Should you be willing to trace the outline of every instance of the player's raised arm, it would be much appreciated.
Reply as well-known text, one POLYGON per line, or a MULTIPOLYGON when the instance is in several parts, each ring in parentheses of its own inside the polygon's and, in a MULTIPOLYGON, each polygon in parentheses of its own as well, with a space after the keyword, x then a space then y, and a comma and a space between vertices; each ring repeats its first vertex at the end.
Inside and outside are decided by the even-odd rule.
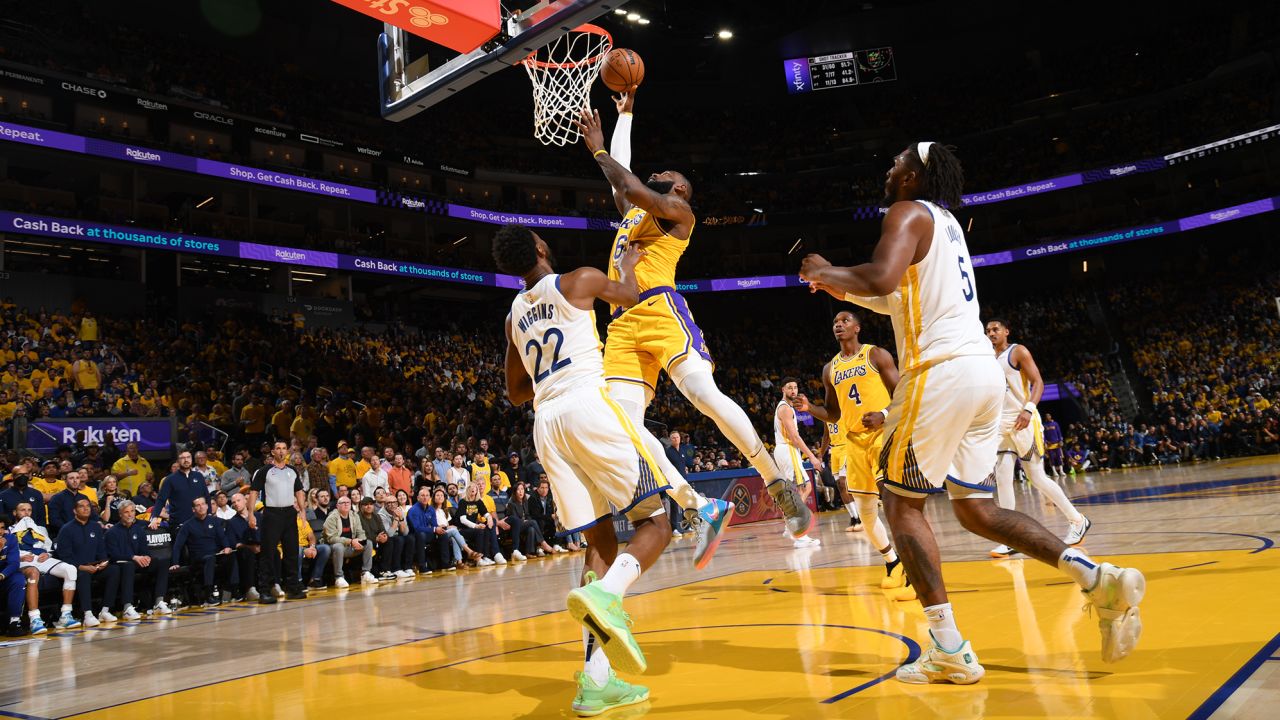
MULTIPOLYGON (((1019 344, 1012 350, 1011 357, 1021 375, 1028 382, 1027 404, 1031 406, 1037 405, 1043 395, 1044 383, 1041 374, 1029 350, 1023 345, 1019 344)), ((1031 409, 1024 407, 1015 422, 1015 431, 1020 431, 1029 425, 1033 414, 1031 409)))
POLYGON ((924 239, 932 239, 932 215, 921 203, 903 201, 895 203, 888 212, 882 224, 882 233, 870 262, 850 267, 835 267, 816 253, 804 257, 800 274, 801 278, 844 295, 850 294, 863 297, 875 297, 888 295, 896 290, 909 266, 923 258, 929 249, 924 239))
POLYGON ((510 313, 504 322, 507 344, 505 359, 506 393, 508 400, 514 405, 518 406, 534 398, 534 384, 523 363, 520 355, 513 343, 510 313))
MULTIPOLYGON (((628 202, 661 218, 689 227, 694 223, 694 215, 688 202, 677 193, 659 193, 649 187, 604 150, 603 133, 598 111, 584 110, 575 124, 583 135, 584 143, 601 168, 616 194, 621 194, 628 202)), ((688 182, 681 175, 675 182, 676 189, 682 184, 687 188, 688 182)))
MULTIPOLYGON (((613 97, 618 113, 618 118, 611 137, 609 153, 619 164, 629 171, 632 154, 631 147, 631 132, 633 121, 633 110, 636 90, 634 88, 628 93, 622 93, 613 97)), ((625 195, 615 189, 612 193, 616 206, 620 214, 625 216, 632 206, 631 202, 626 199, 625 195)))
POLYGON ((611 280, 602 272, 596 268, 584 267, 560 276, 560 291, 571 304, 585 310, 591 309, 596 298, 613 305, 629 308, 639 302, 639 293, 635 268, 646 253, 635 244, 629 244, 618 263, 619 277, 617 281, 611 280))

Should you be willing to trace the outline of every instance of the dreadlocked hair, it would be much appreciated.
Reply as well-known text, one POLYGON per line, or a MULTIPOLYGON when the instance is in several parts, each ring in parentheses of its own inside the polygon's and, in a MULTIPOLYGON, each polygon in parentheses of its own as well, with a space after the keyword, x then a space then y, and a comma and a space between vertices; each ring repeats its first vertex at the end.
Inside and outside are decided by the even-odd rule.
POLYGON ((954 153, 957 147, 934 142, 928 149, 929 160, 927 166, 920 157, 915 144, 911 145, 910 153, 916 163, 923 168, 923 181, 921 185, 921 199, 928 200, 948 209, 959 208, 962 203, 962 191, 964 179, 963 170, 959 160, 954 153))
POLYGON ((499 271, 506 274, 521 276, 529 272, 537 263, 538 258, 535 238, 530 228, 516 224, 509 224, 501 227, 493 238, 492 249, 492 256, 499 271))

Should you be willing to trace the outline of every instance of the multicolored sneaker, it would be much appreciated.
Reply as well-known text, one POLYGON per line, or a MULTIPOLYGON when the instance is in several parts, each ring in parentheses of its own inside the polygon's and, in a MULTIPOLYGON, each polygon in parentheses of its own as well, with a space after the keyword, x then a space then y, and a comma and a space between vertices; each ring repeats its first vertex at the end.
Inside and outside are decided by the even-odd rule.
POLYGON ((649 698, 649 690, 646 686, 630 684, 618 678, 611 668, 608 681, 602 686, 598 686, 584 671, 575 673, 578 689, 571 707, 579 716, 588 717, 599 715, 612 709, 641 703, 649 698))
POLYGON ((780 478, 766 485, 766 489, 784 515, 785 527, 794 540, 806 536, 812 529, 816 523, 816 518, 806 503, 795 483, 785 479, 780 478))
POLYGON ((595 636, 609 660, 612 667, 627 673, 639 674, 647 670, 647 662, 630 629, 631 618, 622 608, 622 597, 605 590, 592 571, 585 575, 589 583, 570 592, 567 601, 568 610, 571 616, 595 636))
POLYGON ((81 621, 75 618, 69 611, 61 615, 55 627, 60 630, 65 630, 78 628, 82 626, 81 621))
POLYGON ((1125 658, 1136 646, 1142 632, 1142 624, 1138 606, 1145 594, 1145 578, 1141 572, 1132 568, 1122 568, 1103 562, 1098 569, 1098 581, 1092 589, 1082 590, 1099 616, 1099 625, 1102 636, 1102 659, 1109 664, 1125 658))
POLYGON ((985 668, 979 664, 977 656, 966 639, 955 652, 949 652, 940 647, 930 631, 931 645, 916 662, 900 666, 896 672, 896 679, 901 682, 913 684, 948 683, 966 685, 978 682, 985 674, 985 668))
POLYGON ((33 636, 47 633, 47 628, 43 620, 40 616, 30 617, 30 634, 33 636))
POLYGON ((697 540, 694 557, 694 568, 700 570, 708 565, 722 540, 724 531, 735 508, 734 503, 716 498, 712 498, 699 508, 695 525, 697 540))

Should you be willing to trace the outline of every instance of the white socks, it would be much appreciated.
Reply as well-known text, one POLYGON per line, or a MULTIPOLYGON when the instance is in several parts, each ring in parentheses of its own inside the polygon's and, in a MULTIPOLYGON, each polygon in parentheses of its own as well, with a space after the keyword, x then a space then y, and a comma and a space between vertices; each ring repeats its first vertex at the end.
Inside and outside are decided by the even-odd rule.
POLYGON ((642 571, 640 563, 637 558, 628 553, 619 553, 610 568, 600 580, 601 588, 611 593, 624 596, 627 590, 634 581, 639 578, 642 571))
POLYGON ((68 604, 62 604, 60 611, 63 616, 72 612, 72 605, 68 604))
POLYGON ((996 494, 995 498, 999 507, 1008 510, 1016 510, 1016 498, 1014 494, 1014 469, 1016 461, 1014 454, 1007 452, 1000 452, 998 456, 995 471, 996 487, 996 494))
POLYGON ((603 686, 608 682, 610 666, 607 657, 595 639, 585 627, 583 633, 583 639, 585 655, 583 672, 589 676, 597 686, 603 686))
POLYGON ((734 401, 720 391, 709 370, 695 370, 675 381, 681 392, 701 413, 714 421, 720 431, 738 450, 761 476, 766 486, 781 476, 772 457, 766 450, 748 416, 734 401))
POLYGON ((857 508, 857 500, 845 504, 845 508, 852 519, 860 519, 857 508))
POLYGON ((935 641, 942 650, 949 653, 957 652, 963 643, 963 639, 956 625, 952 608, 950 603, 943 604, 926 607, 924 611, 929 624, 931 633, 935 641))
POLYGON ((1097 584, 1099 576, 1099 565, 1078 549, 1069 547, 1060 556, 1057 563, 1058 568, 1078 584, 1086 591, 1091 591, 1097 584))

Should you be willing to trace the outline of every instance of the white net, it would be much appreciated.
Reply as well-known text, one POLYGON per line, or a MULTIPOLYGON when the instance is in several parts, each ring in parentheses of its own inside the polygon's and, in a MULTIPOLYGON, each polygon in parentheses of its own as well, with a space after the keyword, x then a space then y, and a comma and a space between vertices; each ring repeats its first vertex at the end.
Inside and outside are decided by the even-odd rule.
POLYGON ((534 52, 522 62, 533 85, 534 113, 534 136, 545 145, 564 145, 576 143, 582 135, 573 124, 583 109, 590 109, 590 88, 600 70, 603 58, 612 49, 612 39, 607 31, 592 25, 583 25, 565 34, 546 46, 534 52))

